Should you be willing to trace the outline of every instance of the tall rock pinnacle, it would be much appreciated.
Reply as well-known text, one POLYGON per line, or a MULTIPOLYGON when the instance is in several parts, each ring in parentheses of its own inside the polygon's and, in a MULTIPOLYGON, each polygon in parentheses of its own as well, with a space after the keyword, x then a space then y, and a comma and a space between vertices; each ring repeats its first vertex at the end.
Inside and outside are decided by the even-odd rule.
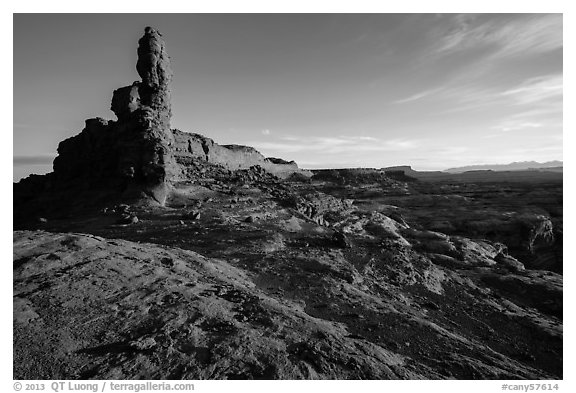
POLYGON ((149 113, 145 116, 154 120, 152 126, 163 129, 158 131, 169 130, 164 134, 169 134, 171 113, 171 91, 172 71, 170 65, 170 60, 165 50, 165 44, 160 33, 152 27, 146 27, 144 36, 139 39, 138 56, 136 68, 142 80, 135 82, 131 85, 118 89, 114 92, 111 108, 120 120, 125 120, 131 114, 139 110, 149 113))
POLYGON ((152 27, 146 27, 144 36, 139 40, 138 55, 138 60, 136 66, 137 71, 142 79, 140 87, 141 103, 157 111, 171 116, 170 89, 173 74, 170 65, 170 60, 165 50, 165 44, 160 33, 152 27))
POLYGON ((135 132, 141 134, 141 143, 134 144, 132 139, 125 147, 128 151, 133 150, 134 154, 128 154, 135 160, 124 160, 123 165, 120 169, 123 174, 141 179, 155 198, 162 202, 165 197, 167 181, 175 177, 179 169, 171 152, 171 148, 174 143, 174 137, 170 128, 171 108, 171 91, 172 71, 170 65, 170 60, 165 50, 165 44, 160 33, 152 27, 146 27, 144 35, 139 39, 138 56, 136 67, 142 81, 116 91, 113 98, 113 110, 115 98, 120 101, 124 107, 120 106, 118 117, 120 121, 124 113, 133 113, 132 119, 135 132))
POLYGON ((170 67, 170 61, 165 51, 165 44, 160 33, 150 26, 145 29, 145 35, 139 40, 138 57, 136 68, 142 80, 143 84, 154 89, 164 89, 169 87, 172 77, 172 71, 170 67))
POLYGON ((64 181, 82 178, 82 183, 92 187, 97 184, 101 187, 120 187, 123 193, 137 198, 142 192, 163 204, 169 187, 169 181, 177 177, 178 166, 172 153, 175 138, 170 128, 171 109, 170 96, 170 86, 172 75, 169 58, 165 50, 165 44, 160 33, 151 27, 146 27, 144 36, 139 40, 138 57, 136 68, 142 80, 114 91, 110 109, 117 115, 118 121, 106 121, 102 119, 87 119, 85 129, 79 134, 60 143, 58 150, 59 155, 54 162, 54 171, 57 178, 64 181))

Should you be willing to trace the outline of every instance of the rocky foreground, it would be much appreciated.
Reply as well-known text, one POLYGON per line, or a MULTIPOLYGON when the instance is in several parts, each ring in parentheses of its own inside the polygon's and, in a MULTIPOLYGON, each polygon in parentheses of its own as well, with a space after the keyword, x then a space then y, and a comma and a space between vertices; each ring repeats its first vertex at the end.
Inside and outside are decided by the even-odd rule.
POLYGON ((61 143, 52 174, 27 178, 14 186, 14 379, 562 379, 562 183, 556 178, 546 178, 546 183, 484 181, 417 180, 410 171, 360 170, 304 171, 293 162, 265 157, 249 146, 219 145, 205 136, 169 129, 171 68, 160 33, 148 27, 139 44, 137 69, 143 80, 115 91, 111 106, 118 120, 90 119, 81 133, 61 143))
MULTIPOLYGON (((236 259, 231 263, 174 247, 109 239, 91 235, 37 231, 15 231, 14 239, 14 379, 136 379, 276 379, 326 378, 383 379, 459 378, 494 379, 552 379, 561 377, 562 330, 560 321, 562 281, 558 274, 541 272, 511 273, 488 267, 459 271, 439 266, 413 252, 409 246, 384 247, 370 255, 366 250, 291 247, 280 233, 259 243, 260 259, 236 259)), ((307 223, 292 218, 282 223, 289 228, 307 223)))
MULTIPOLYGON (((562 378, 562 276, 550 271, 526 269, 502 244, 413 227, 390 205, 375 206, 330 196, 325 181, 289 183, 271 179, 267 173, 247 171, 224 184, 218 181, 181 185, 165 207, 119 205, 36 223, 33 230, 17 231, 14 236, 14 326, 15 378, 137 378, 298 379, 302 378, 553 379, 562 378)), ((380 185, 394 194, 403 193, 406 185, 389 179, 380 185)))

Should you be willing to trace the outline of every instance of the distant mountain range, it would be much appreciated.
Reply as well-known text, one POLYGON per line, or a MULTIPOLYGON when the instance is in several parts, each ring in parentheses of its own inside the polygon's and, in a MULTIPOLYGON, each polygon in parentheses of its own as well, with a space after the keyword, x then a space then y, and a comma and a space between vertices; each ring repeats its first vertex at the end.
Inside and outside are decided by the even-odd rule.
POLYGON ((535 170, 558 170, 563 167, 563 161, 552 161, 541 163, 534 161, 524 161, 522 162, 515 162, 508 164, 491 164, 475 165, 452 168, 447 169, 442 172, 451 173, 461 173, 469 171, 485 170, 500 171, 517 171, 534 169, 535 170))

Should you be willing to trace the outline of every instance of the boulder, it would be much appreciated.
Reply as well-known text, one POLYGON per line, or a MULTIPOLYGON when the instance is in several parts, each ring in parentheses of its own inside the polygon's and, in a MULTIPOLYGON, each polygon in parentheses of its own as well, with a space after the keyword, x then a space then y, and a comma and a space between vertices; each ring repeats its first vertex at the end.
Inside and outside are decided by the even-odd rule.
POLYGON ((344 248, 352 248, 352 244, 348 237, 342 232, 340 231, 335 231, 332 237, 332 240, 337 247, 344 248))

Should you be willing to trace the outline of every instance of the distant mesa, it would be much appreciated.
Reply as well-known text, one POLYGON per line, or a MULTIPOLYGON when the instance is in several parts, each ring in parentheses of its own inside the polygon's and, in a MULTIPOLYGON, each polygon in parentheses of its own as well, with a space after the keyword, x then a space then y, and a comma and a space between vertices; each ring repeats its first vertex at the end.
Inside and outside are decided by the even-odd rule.
MULTIPOLYGON (((85 127, 80 134, 60 142, 57 155, 53 164, 53 172, 43 176, 33 175, 14 185, 15 198, 24 202, 46 193, 54 194, 75 190, 96 196, 117 196, 121 199, 147 199, 163 205, 175 183, 188 180, 191 172, 187 167, 193 160, 221 166, 229 170, 247 169, 258 165, 268 172, 279 177, 288 177, 294 173, 312 176, 310 172, 299 169, 295 162, 274 158, 268 159, 251 147, 232 145, 223 146, 204 136, 171 129, 171 85, 173 74, 165 43, 159 31, 147 26, 144 34, 138 43, 136 68, 141 80, 115 90, 112 97, 111 108, 118 120, 95 118, 86 120, 85 127)), ((54 196, 55 202, 60 198, 54 196)))
POLYGON ((442 172, 438 171, 418 171, 414 170, 411 166, 407 165, 401 165, 399 166, 395 166, 383 168, 383 171, 390 177, 400 181, 410 181, 425 178, 443 176, 442 172))
POLYGON ((532 170, 542 170, 561 171, 563 166, 563 161, 552 161, 541 163, 534 161, 525 161, 523 162, 515 162, 508 164, 487 164, 458 167, 446 169, 444 172, 451 173, 461 173, 471 171, 484 171, 488 170, 495 171, 509 171, 532 170))
POLYGON ((403 181, 412 181, 416 180, 425 181, 471 182, 514 181, 521 181, 538 182, 561 179, 563 170, 561 161, 554 161, 543 163, 539 163, 531 161, 504 165, 486 165, 470 166, 458 168, 453 168, 443 171, 416 171, 412 167, 407 165, 387 167, 382 169, 387 176, 396 180, 403 181))

